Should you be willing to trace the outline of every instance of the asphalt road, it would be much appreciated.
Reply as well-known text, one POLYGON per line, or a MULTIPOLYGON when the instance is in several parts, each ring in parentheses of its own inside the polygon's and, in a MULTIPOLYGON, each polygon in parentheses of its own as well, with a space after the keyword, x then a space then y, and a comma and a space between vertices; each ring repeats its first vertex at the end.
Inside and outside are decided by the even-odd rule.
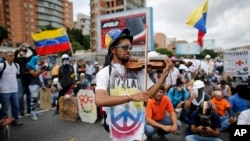
MULTIPOLYGON (((11 141, 109 141, 109 135, 104 129, 101 125, 101 121, 97 120, 94 124, 83 122, 79 119, 76 121, 70 121, 62 120, 57 116, 52 116, 54 111, 55 110, 50 110, 42 112, 40 117, 39 115, 39 120, 35 121, 31 120, 29 115, 25 116, 19 119, 25 124, 22 126, 10 126, 11 141)), ((185 123, 180 130, 179 135, 169 134, 166 135, 169 141, 185 141, 185 130, 187 126, 185 123)), ((228 133, 222 133, 221 138, 225 141, 229 141, 228 133)), ((152 138, 156 141, 160 141, 157 135, 152 138)))

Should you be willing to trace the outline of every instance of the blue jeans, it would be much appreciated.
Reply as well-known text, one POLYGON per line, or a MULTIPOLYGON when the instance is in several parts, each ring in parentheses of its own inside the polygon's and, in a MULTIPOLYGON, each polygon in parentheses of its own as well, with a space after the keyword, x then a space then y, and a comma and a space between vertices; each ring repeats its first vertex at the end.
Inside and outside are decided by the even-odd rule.
MULTIPOLYGON (((156 132, 158 128, 148 124, 149 123, 146 123, 145 128, 145 133, 147 137, 147 138, 151 138, 156 132)), ((157 121, 158 123, 166 125, 172 125, 173 124, 169 116, 166 116, 165 118, 159 121, 157 121)), ((178 128, 179 130, 182 125, 180 121, 178 119, 177 127, 178 125, 178 128)))
POLYGON ((230 125, 229 120, 229 116, 227 115, 223 117, 221 115, 220 117, 221 127, 221 131, 224 131, 228 129, 230 125))
POLYGON ((223 140, 217 137, 207 137, 201 136, 197 134, 191 134, 193 135, 189 135, 185 137, 185 141, 223 141, 223 140))
POLYGON ((18 93, 16 92, 12 92, 14 93, 0 93, 0 101, 2 105, 2 109, 0 111, 0 119, 4 117, 8 117, 8 112, 9 104, 11 105, 11 109, 12 117, 15 119, 13 120, 17 120, 19 119, 18 114, 19 116, 19 102, 18 93))

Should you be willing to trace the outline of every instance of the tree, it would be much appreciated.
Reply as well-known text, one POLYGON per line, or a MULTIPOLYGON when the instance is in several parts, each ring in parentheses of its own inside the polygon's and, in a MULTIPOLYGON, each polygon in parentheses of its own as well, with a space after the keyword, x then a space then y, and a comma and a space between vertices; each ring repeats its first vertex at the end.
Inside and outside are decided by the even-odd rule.
POLYGON ((167 55, 168 56, 172 56, 173 54, 173 53, 165 48, 160 48, 155 50, 161 54, 167 55))
POLYGON ((0 42, 1 44, 3 40, 8 38, 8 33, 7 29, 1 26, 0 27, 0 42))
POLYGON ((214 58, 218 56, 219 56, 220 53, 219 52, 215 52, 214 50, 203 49, 205 50, 202 50, 200 54, 195 56, 197 57, 195 58, 200 59, 204 59, 207 54, 208 54, 212 57, 210 58, 214 58))

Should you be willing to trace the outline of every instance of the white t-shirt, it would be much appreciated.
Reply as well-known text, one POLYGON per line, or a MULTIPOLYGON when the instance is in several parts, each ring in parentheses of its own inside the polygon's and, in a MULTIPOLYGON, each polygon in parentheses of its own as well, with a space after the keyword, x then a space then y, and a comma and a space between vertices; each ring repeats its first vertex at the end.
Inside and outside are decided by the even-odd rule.
MULTIPOLYGON (((110 107, 103 107, 107 114, 107 123, 109 123, 110 133, 110 137, 114 141, 124 141, 141 140, 142 136, 144 132, 145 120, 145 110, 143 102, 130 102, 128 103, 122 104, 110 107)), ((102 69, 97 73, 96 80, 96 90, 101 89, 107 91, 109 82, 110 77, 110 93, 109 95, 113 96, 132 95, 144 90, 144 70, 132 72, 125 72, 124 66, 120 64, 112 64, 112 71, 110 76, 109 73, 109 66, 102 69)), ((147 74, 147 88, 150 88, 154 84, 151 80, 147 74)))
POLYGON ((165 81, 166 85, 175 85, 176 83, 177 78, 180 73, 178 69, 175 67, 174 66, 174 70, 170 72, 166 79, 166 83, 165 81))
MULTIPOLYGON (((0 79, 0 93, 11 93, 16 92, 18 91, 17 80, 17 75, 19 72, 19 66, 17 63, 18 68, 15 66, 14 61, 10 66, 6 61, 6 66, 5 70, 4 70, 1 78, 0 79)), ((3 68, 3 63, 1 63, 0 66, 0 70, 4 69, 3 68)))
POLYGON ((250 113, 250 109, 249 109, 242 111, 239 116, 238 118, 237 125, 250 125, 250 118, 249 117, 250 113))

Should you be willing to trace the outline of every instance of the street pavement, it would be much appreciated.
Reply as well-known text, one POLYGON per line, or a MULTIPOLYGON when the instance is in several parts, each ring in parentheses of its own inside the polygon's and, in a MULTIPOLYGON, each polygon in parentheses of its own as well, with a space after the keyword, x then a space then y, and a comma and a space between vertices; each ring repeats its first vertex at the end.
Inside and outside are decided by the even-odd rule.
MULTIPOLYGON (((51 110, 41 111, 40 112, 39 120, 35 121, 31 120, 29 115, 19 118, 25 124, 22 126, 10 126, 11 141, 109 141, 109 133, 107 133, 101 125, 101 120, 97 120, 94 124, 83 122, 79 119, 76 121, 69 121, 60 119, 58 115, 53 117, 54 109, 51 110)), ((183 123, 183 125, 179 132, 179 135, 167 134, 166 136, 169 141, 185 141, 185 133, 187 125, 183 123)), ((229 133, 222 133, 221 138, 225 141, 229 141, 229 133)), ((160 141, 157 135, 153 135, 153 140, 160 141)))

